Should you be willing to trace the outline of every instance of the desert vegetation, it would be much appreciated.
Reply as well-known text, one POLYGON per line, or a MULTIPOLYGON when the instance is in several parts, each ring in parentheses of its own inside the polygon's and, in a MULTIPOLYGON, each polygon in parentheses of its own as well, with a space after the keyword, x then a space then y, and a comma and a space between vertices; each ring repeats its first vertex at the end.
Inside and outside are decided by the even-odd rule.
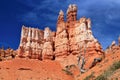
MULTIPOLYGON (((120 69, 120 61, 116 61, 118 62, 114 62, 108 69, 108 70, 105 71, 100 75, 95 78, 94 73, 92 73, 83 80, 94 80, 92 79, 97 80, 111 80, 110 77, 111 76, 113 75, 116 70, 120 69)), ((118 80, 118 78, 114 79, 117 80, 118 80)))

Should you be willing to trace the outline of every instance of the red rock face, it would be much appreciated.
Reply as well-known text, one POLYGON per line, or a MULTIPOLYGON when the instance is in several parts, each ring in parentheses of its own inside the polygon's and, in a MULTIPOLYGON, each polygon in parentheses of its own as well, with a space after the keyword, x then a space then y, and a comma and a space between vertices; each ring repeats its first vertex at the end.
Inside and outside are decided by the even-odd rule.
POLYGON ((57 29, 56 35, 55 38, 55 52, 54 52, 56 57, 62 56, 66 56, 69 52, 68 39, 68 34, 66 29, 66 25, 64 21, 64 15, 63 11, 60 11, 58 18, 57 29))
POLYGON ((69 5, 68 9, 67 10, 67 22, 76 21, 77 19, 77 7, 74 3, 73 5, 69 5))
POLYGON ((106 54, 113 54, 117 51, 120 50, 120 36, 118 39, 118 46, 114 40, 111 44, 105 51, 106 54))
POLYGON ((24 26, 22 27, 21 40, 20 45, 18 51, 19 49, 19 56, 28 57, 36 59, 51 59, 55 58, 61 62, 62 60, 62 64, 69 65, 73 64, 77 65, 78 59, 77 61, 77 56, 80 57, 84 57, 85 61, 85 65, 83 66, 87 69, 89 68, 91 64, 94 60, 96 58, 100 58, 104 55, 103 54, 102 48, 99 42, 94 37, 92 33, 91 26, 91 20, 84 17, 83 17, 78 20, 77 19, 77 6, 73 4, 74 5, 69 5, 67 12, 67 18, 65 23, 64 18, 64 12, 61 10, 60 10, 57 23, 57 28, 56 32, 52 32, 48 27, 43 31, 40 30, 35 28, 28 28, 24 26), (73 56, 74 59, 72 60, 72 56, 73 56), (70 62, 72 61, 72 63, 70 62))
POLYGON ((44 38, 45 42, 43 44, 42 57, 42 59, 53 59, 53 54, 54 56, 53 51, 53 46, 54 48, 53 43, 53 39, 54 35, 51 30, 47 27, 46 29, 45 27, 44 34, 44 38))
POLYGON ((22 28, 21 36, 20 45, 18 51, 19 51, 18 54, 20 57, 27 57, 35 59, 39 59, 42 57, 40 56, 42 53, 42 49, 43 43, 42 42, 43 38, 43 34, 44 32, 43 31, 36 28, 28 28, 24 26, 22 28))

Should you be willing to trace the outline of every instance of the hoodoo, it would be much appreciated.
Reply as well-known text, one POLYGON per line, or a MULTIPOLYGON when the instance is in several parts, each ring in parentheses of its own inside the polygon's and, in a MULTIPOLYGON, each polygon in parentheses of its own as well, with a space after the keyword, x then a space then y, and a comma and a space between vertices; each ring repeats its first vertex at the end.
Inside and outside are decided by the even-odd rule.
POLYGON ((80 65, 83 65, 83 69, 89 69, 92 65, 95 59, 100 59, 102 58, 104 54, 101 46, 97 39, 93 36, 91 28, 91 20, 88 18, 83 17, 78 20, 77 19, 77 7, 75 4, 71 4, 68 8, 66 13, 66 22, 64 19, 64 13, 61 9, 58 16, 57 23, 56 32, 51 31, 47 26, 44 31, 36 28, 32 28, 23 26, 22 28, 20 44, 18 50, 19 51, 18 55, 21 57, 26 57, 34 59, 38 59, 43 60, 48 59, 52 60, 54 59, 60 61, 64 66, 69 65, 75 64, 76 66, 79 62, 80 65), (84 64, 82 63, 84 60, 84 64))

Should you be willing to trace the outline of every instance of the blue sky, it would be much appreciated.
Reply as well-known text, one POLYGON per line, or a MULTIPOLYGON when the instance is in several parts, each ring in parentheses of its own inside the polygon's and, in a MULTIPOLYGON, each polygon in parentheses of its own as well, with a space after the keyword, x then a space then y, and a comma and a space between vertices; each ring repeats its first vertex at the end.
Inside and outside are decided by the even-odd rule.
POLYGON ((55 31, 56 29, 56 23, 59 11, 60 11, 61 8, 65 14, 68 7, 69 4, 76 4, 78 7, 78 19, 83 16, 86 16, 87 18, 91 18, 92 22, 92 28, 94 36, 97 38, 102 45, 104 49, 109 45, 110 45, 113 40, 116 40, 117 42, 118 37, 120 34, 120 0, 0 0, 0 46, 4 45, 5 47, 9 47, 8 46, 12 48, 17 49, 20 41, 21 28, 23 24, 24 25, 34 27, 38 27, 39 29, 43 29, 48 26, 49 27, 53 30, 55 31))

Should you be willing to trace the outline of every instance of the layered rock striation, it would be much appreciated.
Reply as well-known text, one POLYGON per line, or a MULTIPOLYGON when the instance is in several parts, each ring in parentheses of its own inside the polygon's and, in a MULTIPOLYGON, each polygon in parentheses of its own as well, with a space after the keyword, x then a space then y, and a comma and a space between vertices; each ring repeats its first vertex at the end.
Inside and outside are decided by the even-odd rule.
MULTIPOLYGON (((71 55, 75 56, 75 63, 73 60, 73 63, 77 64, 77 57, 79 57, 83 56, 85 59, 86 63, 85 67, 87 68, 90 67, 90 63, 96 58, 103 56, 103 53, 102 48, 100 44, 97 39, 93 36, 91 28, 91 20, 84 17, 83 17, 78 20, 77 19, 77 7, 74 3, 73 5, 69 5, 66 16, 66 22, 64 19, 64 13, 61 9, 58 16, 57 25, 57 27, 56 32, 52 32, 48 27, 44 30, 40 30, 36 28, 30 28, 23 26, 22 29, 21 36, 20 45, 18 49, 19 53, 18 55, 21 57, 28 57, 30 58, 43 60, 46 59, 57 59, 63 57, 65 58, 71 55)), ((70 62, 71 64, 71 60, 67 60, 69 64, 70 62)), ((64 64, 64 61, 63 62, 64 64)))
POLYGON ((54 48, 55 46, 55 52, 54 52, 56 57, 63 56, 65 56, 69 54, 69 48, 68 39, 68 35, 66 27, 66 24, 64 20, 64 14, 62 10, 60 10, 57 23, 57 29, 55 39, 55 43, 54 41, 55 45, 54 48))
POLYGON ((35 59, 41 59, 42 52, 43 48, 43 44, 44 34, 43 35, 44 32, 43 31, 36 28, 32 28, 28 27, 30 28, 24 26, 23 24, 22 28, 21 37, 19 48, 18 52, 19 50, 18 55, 21 57, 27 57, 35 59))

